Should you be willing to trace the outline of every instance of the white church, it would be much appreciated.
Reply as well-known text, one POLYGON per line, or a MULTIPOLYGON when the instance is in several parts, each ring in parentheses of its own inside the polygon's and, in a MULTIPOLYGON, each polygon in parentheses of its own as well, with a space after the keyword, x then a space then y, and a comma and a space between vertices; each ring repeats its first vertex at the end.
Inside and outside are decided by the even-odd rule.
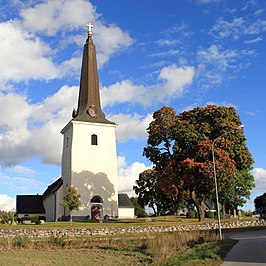
POLYGON ((63 147, 61 167, 62 171, 62 176, 48 187, 42 195, 17 195, 17 204, 16 208, 17 216, 21 218, 26 215, 37 215, 41 217, 45 217, 47 221, 55 221, 64 220, 69 217, 69 213, 62 205, 64 196, 68 188, 72 186, 76 188, 81 197, 81 205, 79 210, 73 212, 73 220, 102 220, 108 217, 113 218, 134 218, 134 208, 127 194, 118 194, 117 160, 115 131, 117 126, 114 122, 107 120, 101 108, 97 65, 96 56, 96 49, 92 39, 92 25, 88 24, 88 37, 84 46, 82 64, 78 103, 77 109, 72 112, 72 118, 69 122, 61 131, 63 135, 63 147))

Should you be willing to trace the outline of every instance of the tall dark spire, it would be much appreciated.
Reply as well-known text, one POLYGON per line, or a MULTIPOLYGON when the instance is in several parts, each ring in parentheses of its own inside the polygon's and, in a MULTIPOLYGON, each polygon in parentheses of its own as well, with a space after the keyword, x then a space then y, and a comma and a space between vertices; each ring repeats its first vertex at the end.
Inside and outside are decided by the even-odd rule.
POLYGON ((80 121, 84 121, 89 122, 115 124, 109 121, 105 118, 105 115, 101 109, 101 105, 99 89, 98 73, 97 66, 96 53, 96 49, 92 39, 92 24, 90 23, 87 25, 88 29, 88 37, 84 46, 82 64, 80 84, 78 104, 77 110, 73 110, 73 115, 72 113, 73 120, 80 121))

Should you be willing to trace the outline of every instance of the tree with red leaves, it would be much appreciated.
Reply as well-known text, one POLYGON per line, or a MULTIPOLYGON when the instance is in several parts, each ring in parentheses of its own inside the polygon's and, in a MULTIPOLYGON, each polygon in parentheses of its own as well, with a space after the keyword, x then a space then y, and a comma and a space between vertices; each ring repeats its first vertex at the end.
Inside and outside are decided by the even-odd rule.
MULTIPOLYGON (((206 200, 214 200, 214 186, 211 148, 214 140, 218 137, 223 136, 216 141, 215 148, 215 161, 220 202, 223 206, 225 212, 225 205, 234 208, 245 203, 245 199, 249 197, 250 191, 254 185, 254 178, 249 172, 252 168, 253 160, 246 146, 245 137, 242 130, 232 130, 238 127, 241 123, 240 119, 233 107, 217 106, 210 105, 203 108, 196 108, 177 115, 173 109, 169 107, 164 107, 154 113, 153 120, 150 124, 148 130, 148 140, 147 145, 144 149, 144 154, 154 165, 154 169, 157 177, 155 181, 157 187, 162 191, 162 195, 175 201, 174 205, 177 209, 181 202, 189 193, 199 213, 199 220, 205 220, 203 205, 206 200)), ((141 185, 137 186, 140 190, 141 185)))

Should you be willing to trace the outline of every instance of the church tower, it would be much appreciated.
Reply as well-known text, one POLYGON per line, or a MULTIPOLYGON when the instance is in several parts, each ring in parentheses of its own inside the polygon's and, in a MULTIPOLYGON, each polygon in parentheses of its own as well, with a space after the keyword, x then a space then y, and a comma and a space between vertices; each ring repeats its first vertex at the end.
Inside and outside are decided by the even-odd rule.
POLYGON ((106 119, 101 107, 95 46, 92 39, 92 25, 88 24, 88 37, 84 46, 82 64, 78 104, 77 110, 73 110, 72 120, 65 126, 61 132, 64 136, 62 160, 62 176, 64 191, 72 186, 76 188, 81 196, 81 206, 79 211, 72 212, 75 220, 94 219, 102 219, 107 215, 110 217, 118 217, 118 198, 116 141, 115 134, 116 124, 106 119))

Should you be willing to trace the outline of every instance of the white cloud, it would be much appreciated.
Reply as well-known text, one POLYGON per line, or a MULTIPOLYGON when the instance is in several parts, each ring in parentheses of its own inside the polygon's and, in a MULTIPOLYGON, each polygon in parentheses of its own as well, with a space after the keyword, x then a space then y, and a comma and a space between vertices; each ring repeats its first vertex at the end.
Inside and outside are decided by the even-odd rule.
POLYGON ((119 185, 118 189, 120 193, 127 193, 130 197, 132 196, 136 196, 133 190, 133 186, 135 185, 135 182, 138 178, 140 173, 147 169, 151 168, 151 166, 147 166, 143 163, 137 162, 132 163, 131 165, 127 165, 125 158, 120 156, 119 158, 118 156, 118 181, 119 185))
POLYGON ((254 168, 251 172, 251 173, 254 177, 255 183, 255 188, 251 190, 251 194, 250 199, 247 200, 247 202, 244 207, 245 210, 252 210, 252 212, 255 208, 254 204, 254 200, 256 197, 261 195, 265 193, 266 189, 266 169, 262 168, 254 168))
POLYGON ((175 65, 171 65, 171 66, 163 68, 160 73, 159 78, 165 82, 162 85, 158 87, 156 92, 157 96, 157 97, 161 102, 166 99, 164 98, 173 97, 181 97, 183 94, 185 86, 191 85, 192 83, 195 72, 193 67, 178 67, 175 65))
POLYGON ((83 0, 75 0, 71 1, 59 0, 54 0, 52 1, 46 1, 43 3, 38 4, 33 7, 21 10, 21 15, 23 19, 23 23, 26 28, 32 31, 37 32, 43 32, 51 36, 62 30, 74 30, 81 26, 81 25, 85 26, 88 21, 94 22, 98 15, 94 12, 96 11, 90 2, 83 0))
POLYGON ((26 121, 30 114, 31 114, 32 110, 27 101, 27 97, 25 95, 21 94, 17 94, 12 92, 4 94, 5 93, 0 92, 0 113, 2 114, 6 114, 0 116, 0 124, 5 128, 25 128, 26 126, 26 121))
POLYGON ((224 18, 219 18, 216 22, 212 30, 213 34, 214 33, 219 35, 215 37, 225 38, 226 37, 232 36, 232 38, 236 40, 240 38, 240 36, 244 33, 241 30, 243 27, 245 23, 244 19, 240 17, 239 18, 235 18, 231 21, 230 22, 223 19, 224 18))
POLYGON ((207 103, 206 101, 206 106, 209 105, 224 106, 228 107, 232 107, 236 109, 237 111, 238 107, 238 106, 232 103, 224 101, 214 102, 216 101, 208 101, 207 103))
POLYGON ((31 136, 30 146, 34 153, 38 155, 39 153, 42 157, 42 160, 46 163, 53 163, 60 164, 61 160, 62 144, 62 135, 59 133, 62 129, 71 118, 71 113, 73 108, 76 107, 77 99, 78 87, 74 86, 73 87, 63 86, 58 92, 51 96, 47 98, 41 103, 36 105, 33 113, 32 114, 32 119, 35 126, 30 130, 31 136))
POLYGON ((73 57, 61 63, 61 64, 59 67, 60 76, 64 77, 65 76, 78 76, 79 72, 80 73, 82 58, 81 56, 79 57, 73 57))
POLYGON ((257 37, 253 39, 251 39, 244 41, 244 43, 249 44, 251 44, 263 41, 262 37, 257 37))
POLYGON ((255 181, 255 187, 252 191, 252 193, 261 193, 261 194, 265 193, 266 189, 266 169, 260 168, 254 168, 251 172, 251 173, 254 177, 255 181))
POLYGON ((43 42, 38 38, 31 34, 21 29, 18 23, 11 21, 3 23, 0 23, 0 40, 1 38, 0 47, 1 52, 0 55, 0 82, 14 81, 16 82, 24 80, 35 79, 51 79, 57 77, 57 69, 50 57, 51 49, 43 42))
MULTIPOLYGON (((94 38, 97 43, 98 61, 102 65, 114 54, 130 46, 133 42, 128 33, 123 31, 116 25, 106 25, 100 21, 100 16, 88 1, 80 0, 73 1, 56 0, 52 1, 45 1, 32 7, 28 7, 21 10, 21 20, 14 20, 0 24, 0 49, 5 52, 0 53, 0 59, 2 63, 0 67, 0 83, 13 81, 18 82, 33 79, 51 79, 67 74, 80 67, 80 60, 75 52, 72 58, 67 59, 60 65, 54 65, 52 56, 56 57, 60 47, 54 50, 40 39, 46 34, 53 38, 53 36, 61 33, 62 37, 74 43, 73 35, 80 36, 75 30, 85 26, 88 18, 95 24, 94 38), (66 31, 71 33, 65 38, 66 31)), ((0 143, 1 165, 6 167, 38 155, 45 163, 60 163, 62 147, 62 138, 60 131, 71 118, 71 111, 77 104, 77 98, 78 88, 63 86, 58 92, 37 103, 32 104, 26 95, 16 93, 16 88, 0 93, 0 111, 6 115, 0 117, 0 143)), ((179 97, 183 94, 185 86, 191 85, 194 74, 194 67, 179 67, 172 65, 162 69, 158 77, 158 83, 152 87, 146 87, 142 85, 136 85, 127 80, 115 84, 102 90, 104 105, 112 105, 116 103, 139 103, 145 105, 151 105, 154 101, 161 102, 166 101, 173 97, 179 97)), ((123 141, 129 138, 134 139, 143 139, 146 135, 146 129, 151 119, 150 113, 146 116, 117 114, 113 119, 119 124, 118 133, 118 140, 123 141)))
POLYGON ((203 61, 206 61, 210 63, 214 63, 217 66, 218 70, 222 71, 226 69, 229 65, 229 63, 233 61, 238 55, 236 51, 232 50, 227 50, 223 51, 219 46, 215 45, 211 45, 210 47, 204 50, 204 49, 199 50, 198 54, 199 58, 203 61))
MULTIPOLYGON (((205 82, 204 86, 208 86, 208 82, 211 85, 215 85, 219 84, 223 81, 225 77, 225 73, 227 73, 226 78, 232 78, 234 71, 239 71, 241 68, 240 64, 235 60, 240 57, 241 51, 231 50, 222 50, 222 48, 217 45, 212 45, 206 49, 200 49, 198 52, 198 57, 199 63, 197 71, 197 77, 204 77, 205 82), (226 72, 230 69, 231 70, 230 74, 226 72)), ((244 67, 243 63, 242 68, 244 67)))
POLYGON ((248 116, 255 116, 256 114, 256 112, 248 111, 243 112, 248 116))
POLYGON ((0 117, 0 143, 1 163, 6 165, 10 164, 14 164, 34 156, 41 156, 42 160, 47 163, 60 163, 62 142, 61 130, 71 118, 71 111, 76 105, 78 88, 74 86, 72 87, 63 86, 58 92, 51 96, 46 98, 44 101, 36 104, 30 104, 25 96, 13 93, 8 93, 6 94, 0 93, 0 111, 6 115, 0 117))
MULTIPOLYGON (((72 42, 77 44, 77 38, 79 41, 78 45, 81 46, 84 41, 80 42, 81 37, 78 35, 72 36, 76 29, 84 28, 84 33, 86 24, 90 22, 94 24, 94 39, 97 46, 98 64, 100 67, 106 62, 116 53, 120 52, 128 47, 134 42, 127 32, 122 31, 117 25, 105 25, 100 19, 101 16, 96 12, 96 10, 90 2, 83 0, 66 1, 64 0, 55 0, 38 4, 31 8, 24 9, 20 12, 23 19, 23 26, 27 29, 36 33, 42 32, 48 35, 53 36, 60 32, 70 32, 70 36, 65 37, 67 42, 72 42)), ((80 64, 81 61, 79 57, 74 57, 65 61, 60 68, 64 74, 71 73, 73 67, 76 71, 80 64)))
POLYGON ((203 4, 209 4, 216 3, 220 2, 220 0, 198 0, 198 3, 203 4))
POLYGON ((170 49, 168 50, 159 52, 151 54, 151 56, 156 57, 170 57, 179 55, 181 53, 180 50, 176 49, 170 49))
POLYGON ((79 87, 77 86, 72 86, 70 87, 65 85, 60 88, 56 93, 46 98, 41 102, 34 105, 34 109, 32 115, 33 120, 40 121, 49 121, 57 118, 65 121, 71 118, 71 112, 74 107, 76 107, 78 99, 78 95, 79 87))
POLYGON ((24 176, 32 176, 38 174, 38 172, 37 172, 31 168, 20 165, 16 165, 11 167, 6 168, 6 170, 12 173, 18 174, 24 176))
POLYGON ((7 212, 10 211, 14 211, 15 209, 15 198, 9 197, 8 195, 4 194, 0 194, 0 210, 7 211, 7 212))
POLYGON ((167 39, 163 38, 165 39, 161 39, 156 42, 158 45, 163 46, 175 46, 178 42, 177 40, 171 39, 167 39))
POLYGON ((111 56, 122 51, 132 45, 133 41, 132 39, 127 32, 122 31, 119 27, 115 25, 111 25, 107 26, 98 21, 96 22, 95 23, 95 32, 94 37, 95 43, 97 47, 97 62, 100 68, 105 62, 107 62, 111 56))
POLYGON ((62 136, 60 132, 65 125, 60 119, 53 119, 49 121, 40 128, 36 128, 32 130, 30 147, 33 151, 33 154, 36 156, 40 155, 44 163, 54 163, 59 165, 61 163, 62 143, 62 136))
POLYGON ((152 114, 147 114, 146 118, 137 114, 130 115, 124 114, 117 114, 110 117, 110 121, 115 121, 118 125, 116 134, 118 142, 119 141, 123 141, 121 142, 131 139, 138 140, 142 140, 146 138, 146 130, 148 126, 152 119, 152 114))
POLYGON ((11 92, 6 94, 0 93, 0 112, 6 115, 1 115, 0 120, 0 143, 1 163, 16 162, 20 160, 25 156, 29 156, 31 152, 27 147, 27 143, 29 139, 30 135, 27 122, 29 118, 32 111, 31 106, 27 103, 27 98, 23 95, 16 94, 11 92))
POLYGON ((66 1, 64 0, 55 0, 41 3, 29 8, 28 7, 21 10, 21 20, 12 20, 0 23, 0 52, 0 83, 17 82, 35 79, 47 80, 56 78, 79 72, 81 63, 81 57, 76 55, 81 53, 82 46, 87 35, 82 36, 75 31, 82 28, 86 31, 85 27, 88 21, 95 23, 95 32, 94 37, 97 48, 98 64, 100 68, 105 63, 116 53, 120 52, 130 46, 133 41, 127 32, 122 31, 118 26, 112 25, 105 25, 99 20, 100 16, 90 2, 83 0, 66 1), (66 46, 73 43, 77 44, 77 40, 79 40, 79 52, 73 52, 73 56, 67 59, 60 64, 55 64, 54 61, 66 46), (41 34, 48 35, 52 38, 56 38, 59 31, 61 35, 62 48, 60 42, 54 50, 48 45, 52 45, 53 41, 48 44, 41 34), (68 34, 64 34, 67 30, 68 34))
POLYGON ((225 19, 221 17, 216 20, 214 27, 211 29, 210 33, 214 35, 215 39, 216 38, 222 39, 230 37, 234 40, 237 40, 243 37, 250 36, 257 36, 260 38, 260 36, 258 36, 262 33, 266 30, 266 21, 262 19, 259 18, 255 20, 249 20, 245 19, 242 17, 236 17, 231 20, 225 20, 225 19))
POLYGON ((199 63, 198 66, 196 76, 204 83, 203 87, 213 86, 221 83, 225 80, 234 79, 243 69, 247 68, 250 64, 250 59, 257 56, 255 49, 225 49, 220 45, 212 45, 205 49, 202 48, 198 50, 197 54, 199 63))
POLYGON ((164 32, 166 35, 167 36, 171 36, 171 37, 176 33, 178 33, 179 34, 179 40, 177 40, 177 42, 180 46, 182 43, 182 41, 180 39, 185 40, 189 37, 193 35, 194 34, 191 30, 191 29, 188 24, 187 24, 182 21, 167 30, 164 32))
POLYGON ((135 85, 132 81, 128 80, 121 81, 114 84, 108 87, 103 87, 101 93, 102 91, 102 100, 104 105, 113 105, 119 103, 125 102, 132 103, 139 103, 144 105, 149 106, 157 102, 163 102, 167 101, 171 98, 177 98, 182 96, 184 92, 185 87, 192 83, 195 72, 193 67, 178 67, 174 64, 163 68, 160 72, 158 78, 159 82, 154 86, 150 87, 146 87, 143 85, 135 85))
MULTIPOLYGON (((0 111, 6 115, 0 117, 0 144, 1 164, 5 167, 9 167, 22 161, 35 156, 39 156, 43 162, 60 164, 62 148, 62 136, 60 133, 61 130, 71 118, 72 108, 77 106, 77 101, 78 87, 74 86, 73 87, 63 86, 55 94, 48 97, 41 102, 33 104, 29 102, 25 95, 21 95, 11 92, 4 94, 0 92, 0 111)), ((125 141, 129 139, 142 140, 146 138, 146 130, 152 118, 151 113, 146 116, 134 115, 117 114, 110 117, 110 120, 114 121, 119 125, 117 131, 117 141, 125 141)))
POLYGON ((118 82, 107 87, 104 87, 101 89, 101 93, 103 106, 111 106, 118 103, 122 103, 129 102, 133 103, 138 102, 142 102, 146 89, 143 85, 137 85, 133 84, 133 82, 129 80, 124 80, 120 82, 118 82))
POLYGON ((41 181, 32 176, 32 174, 21 173, 11 172, 7 169, 9 171, 0 171, 4 173, 2 174, 1 172, 0 177, 0 185, 5 188, 6 193, 14 193, 14 190, 15 192, 24 194, 31 189, 39 190, 44 188, 45 184, 41 181))
MULTIPOLYGON (((95 22, 95 30, 93 34, 93 40, 96 46, 97 58, 97 65, 99 69, 102 68, 105 63, 113 56, 118 53, 120 53, 127 48, 132 45, 133 41, 127 32, 122 31, 120 28, 114 25, 105 25, 98 21, 99 22, 95 22)), ((59 67, 60 71, 59 71, 62 76, 73 75, 73 73, 78 74, 80 70, 82 60, 81 53, 77 52, 79 56, 75 55, 71 58, 64 61, 59 67)), ((67 37, 66 43, 74 43, 79 46, 80 52, 85 41, 84 35, 78 35, 67 37)))

